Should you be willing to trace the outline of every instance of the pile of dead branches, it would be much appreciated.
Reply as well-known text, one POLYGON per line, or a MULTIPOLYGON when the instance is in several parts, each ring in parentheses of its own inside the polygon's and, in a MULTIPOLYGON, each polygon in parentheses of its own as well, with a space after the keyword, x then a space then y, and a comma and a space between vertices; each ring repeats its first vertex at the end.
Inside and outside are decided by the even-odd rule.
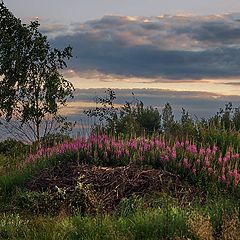
POLYGON ((199 195, 203 193, 198 190, 194 187, 181 180, 180 176, 158 169, 141 169, 135 166, 111 167, 101 167, 85 165, 79 165, 72 163, 68 165, 59 165, 49 169, 47 169, 27 183, 27 188, 31 191, 49 192, 49 194, 55 194, 58 189, 63 189, 66 194, 71 194, 71 199, 74 195, 74 192, 79 192, 79 188, 84 194, 86 207, 90 212, 98 211, 103 212, 110 212, 116 209, 122 199, 131 197, 134 194, 142 196, 148 193, 165 193, 173 197, 178 199, 185 204, 191 200, 196 194, 199 195))

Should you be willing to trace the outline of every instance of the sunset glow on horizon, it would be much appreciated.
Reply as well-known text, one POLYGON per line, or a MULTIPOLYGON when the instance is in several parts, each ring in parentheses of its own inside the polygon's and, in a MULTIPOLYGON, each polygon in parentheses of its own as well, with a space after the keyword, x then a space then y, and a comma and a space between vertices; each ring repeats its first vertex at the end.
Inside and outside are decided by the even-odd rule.
POLYGON ((223 78, 222 80, 211 80, 205 79, 200 82, 184 81, 179 83, 163 82, 155 82, 154 79, 147 79, 129 78, 118 80, 120 79, 112 79, 110 82, 107 78, 103 81, 102 79, 92 78, 87 79, 81 78, 75 78, 67 78, 72 82, 76 88, 82 89, 101 88, 124 89, 161 89, 177 91, 199 91, 218 94, 221 95, 229 95, 229 96, 233 95, 240 96, 240 87, 239 80, 233 79, 230 84, 226 83, 223 78))

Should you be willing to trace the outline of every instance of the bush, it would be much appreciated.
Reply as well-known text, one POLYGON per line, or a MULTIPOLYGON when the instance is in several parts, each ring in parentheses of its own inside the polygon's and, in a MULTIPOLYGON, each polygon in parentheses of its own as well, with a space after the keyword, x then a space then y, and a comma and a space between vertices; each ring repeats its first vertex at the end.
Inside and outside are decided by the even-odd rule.
POLYGON ((20 141, 13 139, 8 139, 1 142, 0 143, 0 154, 7 156, 16 157, 22 156, 27 154, 29 150, 29 146, 20 141))
POLYGON ((24 211, 30 214, 35 214, 40 215, 44 214, 51 215, 57 215, 64 211, 64 212, 71 213, 79 212, 84 213, 86 208, 85 203, 85 197, 84 193, 81 189, 75 188, 76 189, 71 189, 59 188, 56 186, 54 191, 47 191, 43 192, 19 190, 15 195, 12 204, 17 211, 24 211))

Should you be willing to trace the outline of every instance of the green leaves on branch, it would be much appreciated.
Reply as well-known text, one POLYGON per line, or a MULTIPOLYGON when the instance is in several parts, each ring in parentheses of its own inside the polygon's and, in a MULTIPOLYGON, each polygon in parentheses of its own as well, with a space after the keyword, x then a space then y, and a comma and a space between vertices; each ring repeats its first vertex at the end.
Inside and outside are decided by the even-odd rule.
POLYGON ((51 47, 46 37, 41 34, 38 29, 39 25, 37 21, 32 22, 28 25, 24 24, 7 9, 3 3, 0 3, 0 76, 2 77, 0 80, 0 108, 3 116, 9 121, 16 116, 20 120, 22 124, 30 122, 34 123, 36 127, 36 139, 40 139, 40 125, 46 115, 56 115, 60 106, 65 105, 68 99, 73 97, 74 88, 71 82, 67 81, 58 71, 67 67, 65 59, 70 59, 72 50, 70 46, 61 51, 51 47))

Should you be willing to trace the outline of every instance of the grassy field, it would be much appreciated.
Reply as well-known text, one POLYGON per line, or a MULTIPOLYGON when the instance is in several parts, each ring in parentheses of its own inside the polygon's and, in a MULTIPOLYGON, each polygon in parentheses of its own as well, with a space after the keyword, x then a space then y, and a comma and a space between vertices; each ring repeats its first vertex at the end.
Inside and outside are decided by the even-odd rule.
POLYGON ((167 140, 160 136, 156 136, 149 138, 124 138, 105 135, 92 135, 87 138, 72 140, 50 147, 43 147, 29 154, 21 156, 5 154, 0 157, 0 198, 0 239, 230 239, 240 239, 240 184, 239 159, 238 148, 229 147, 223 150, 215 144, 211 145, 189 141, 167 140))

